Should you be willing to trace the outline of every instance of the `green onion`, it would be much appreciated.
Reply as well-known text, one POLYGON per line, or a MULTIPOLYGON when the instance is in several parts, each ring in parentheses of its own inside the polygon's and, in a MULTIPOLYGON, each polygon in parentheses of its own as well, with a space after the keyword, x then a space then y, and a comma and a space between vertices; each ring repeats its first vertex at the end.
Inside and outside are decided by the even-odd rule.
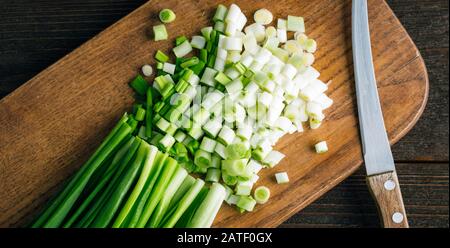
POLYGON ((160 25, 153 26, 154 38, 155 41, 165 40, 168 39, 168 34, 164 24, 160 24, 160 25))
POLYGON ((218 72, 215 76, 214 79, 218 82, 223 85, 226 85, 232 81, 229 77, 222 72, 218 72))
POLYGON ((214 26, 214 30, 218 31, 219 32, 224 33, 225 31, 225 23, 221 21, 216 21, 214 26))
POLYGON ((148 87, 149 89, 149 85, 147 82, 141 75, 137 75, 135 79, 134 80, 130 82, 130 87, 134 89, 136 93, 137 93, 140 95, 145 95, 147 91, 148 87))
POLYGON ((200 145, 200 149, 204 150, 205 151, 210 153, 214 152, 215 147, 217 143, 216 141, 207 137, 204 137, 200 145))
POLYGON ((184 42, 188 40, 186 36, 182 35, 184 36, 181 36, 177 37, 175 41, 175 45, 178 46, 184 42))
POLYGON ((237 182, 237 177, 229 175, 226 171, 222 170, 222 179, 226 185, 232 186, 236 184, 237 182))
MULTIPOLYGON (((163 52, 159 50, 158 50, 155 55, 155 59, 160 62, 163 63, 167 62, 169 60, 169 56, 167 55, 163 52)), ((161 69, 163 68, 159 68, 157 69, 161 69)))
POLYGON ((202 74, 204 69, 206 65, 207 64, 203 61, 199 61, 199 63, 194 66, 190 67, 190 68, 196 75, 200 75, 202 74))
POLYGON ((205 151, 200 149, 198 149, 195 153, 194 160, 194 164, 202 168, 207 168, 211 162, 211 153, 205 151))
POLYGON ((205 179, 205 181, 210 182, 218 182, 220 180, 221 176, 221 170, 216 168, 208 168, 207 173, 205 179))
POLYGON ((224 187, 218 183, 213 183, 208 193, 202 202, 198 207, 195 213, 186 227, 191 228, 208 228, 212 225, 213 221, 219 210, 226 196, 226 192, 224 187))
POLYGON ((256 204, 256 201, 250 196, 240 196, 238 201, 236 205, 240 208, 250 212, 251 210, 252 212, 256 204))
POLYGON ((164 9, 159 12, 159 19, 164 23, 168 23, 172 22, 176 19, 176 15, 175 14, 172 10, 168 9, 164 9))
POLYGON ((196 179, 195 183, 193 185, 184 195, 180 200, 174 207, 174 211, 173 212, 167 220, 162 225, 162 227, 166 228, 170 228, 174 226, 176 226, 175 225, 186 210, 191 204, 194 200, 204 185, 204 181, 200 179, 196 179))
POLYGON ((136 112, 135 117, 136 120, 139 121, 143 121, 145 117, 146 110, 144 108, 140 107, 139 107, 136 112))
POLYGON ((214 22, 221 21, 223 22, 227 13, 227 7, 221 4, 219 4, 217 8, 214 16, 213 19, 214 22))
POLYGON ((196 57, 191 57, 193 58, 190 58, 182 63, 181 64, 180 66, 183 68, 191 67, 198 64, 200 60, 196 57))
POLYGON ((205 49, 201 49, 200 52, 199 56, 200 60, 200 61, 207 62, 208 58, 208 51, 205 49))
POLYGON ((222 170, 226 171, 227 173, 228 174, 232 176, 237 176, 244 175, 246 171, 245 170, 246 166, 248 162, 248 159, 238 159, 234 160, 223 160, 221 166, 222 166, 222 170))
POLYGON ((158 151, 156 147, 152 146, 148 146, 144 141, 142 144, 148 152, 145 159, 141 174, 134 188, 125 204, 111 227, 119 227, 123 222, 138 198, 139 194, 141 194, 147 180, 148 180, 151 170, 154 165, 155 159, 158 151))
POLYGON ((259 204, 263 204, 267 202, 270 196, 270 192, 269 188, 268 188, 264 186, 260 186, 256 188, 254 192, 254 197, 255 201, 259 204))
POLYGON ((143 210, 142 214, 137 223, 135 227, 141 228, 145 227, 154 210, 162 197, 163 194, 169 183, 170 179, 178 166, 176 160, 169 158, 167 158, 167 161, 162 171, 160 176, 158 177, 158 181, 155 186, 150 195, 143 210))
POLYGON ((150 146, 144 143, 146 142, 141 142, 140 146, 137 152, 137 154, 134 160, 125 173, 122 177, 117 187, 109 198, 105 205, 105 206, 99 214, 94 220, 91 227, 107 227, 113 218, 132 184, 140 169, 144 159, 147 155, 150 150, 150 146))
POLYGON ((205 27, 201 29, 201 32, 203 36, 206 40, 207 41, 209 41, 211 37, 211 32, 213 31, 213 27, 205 27))
POLYGON ((152 132, 153 120, 152 122, 153 114, 153 88, 149 87, 147 91, 147 107, 145 119, 146 133, 145 133, 147 138, 153 137, 152 136, 152 132))

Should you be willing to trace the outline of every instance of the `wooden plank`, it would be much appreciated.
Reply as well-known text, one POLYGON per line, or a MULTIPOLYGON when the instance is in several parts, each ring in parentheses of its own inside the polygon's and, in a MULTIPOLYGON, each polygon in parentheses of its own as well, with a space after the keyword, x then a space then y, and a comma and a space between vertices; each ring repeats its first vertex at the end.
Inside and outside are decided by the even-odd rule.
MULTIPOLYGON (((140 65, 150 60, 155 49, 169 50, 170 42, 148 42, 148 29, 155 20, 150 17, 163 7, 170 7, 178 13, 178 21, 169 27, 173 38, 181 34, 191 35, 208 22, 214 3, 202 1, 198 4, 188 1, 178 2, 166 1, 147 3, 58 62, 0 101, 0 114, 4 117, 0 122, 3 128, 0 134, 1 169, 0 188, 4 189, 0 194, 0 226, 18 225, 27 222, 42 204, 81 163, 100 141, 114 121, 132 103, 131 92, 126 85, 140 65), (198 22, 187 22, 195 18, 198 22)), ((359 167, 361 160, 357 127, 352 74, 350 34, 350 0, 303 1, 299 2, 285 0, 272 10, 276 16, 293 14, 305 16, 310 35, 318 40, 320 48, 317 54, 316 66, 322 73, 323 81, 333 80, 330 89, 331 96, 337 103, 328 113, 328 121, 321 130, 285 137, 277 147, 289 157, 273 171, 263 173, 261 183, 269 185, 274 195, 271 203, 258 207, 258 211, 241 216, 229 208, 223 208, 216 222, 216 226, 276 226, 337 184, 359 167), (316 156, 310 147, 319 139, 327 139, 332 146, 331 151, 323 156, 316 156), (273 173, 280 170, 288 170, 292 183, 287 186, 274 185, 273 173)), ((390 139, 394 142, 401 138, 413 125, 422 112, 428 92, 427 75, 420 55, 402 27, 383 0, 371 0, 370 5, 373 49, 381 99, 390 139)), ((246 1, 236 1, 248 15, 258 8, 269 5, 271 1, 260 1, 250 4, 246 1)))

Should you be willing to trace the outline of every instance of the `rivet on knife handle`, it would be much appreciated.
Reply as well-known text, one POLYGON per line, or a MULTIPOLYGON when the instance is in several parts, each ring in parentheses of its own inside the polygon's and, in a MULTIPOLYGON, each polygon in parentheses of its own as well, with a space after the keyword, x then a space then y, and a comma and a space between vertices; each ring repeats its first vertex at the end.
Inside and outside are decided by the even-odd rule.
POLYGON ((396 172, 388 172, 382 174, 370 176, 367 177, 367 183, 374 199, 375 199, 384 227, 389 228, 407 228, 409 227, 403 202, 399 184, 396 172))

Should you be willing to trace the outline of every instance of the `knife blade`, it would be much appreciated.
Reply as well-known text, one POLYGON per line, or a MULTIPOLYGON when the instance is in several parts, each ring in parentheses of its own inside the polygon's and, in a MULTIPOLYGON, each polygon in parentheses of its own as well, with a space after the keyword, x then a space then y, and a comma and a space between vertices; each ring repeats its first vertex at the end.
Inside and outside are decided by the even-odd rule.
POLYGON ((369 29, 367 2, 366 0, 353 0, 353 17, 352 26, 353 30, 352 34, 354 67, 356 86, 356 91, 360 129, 364 158, 367 175, 373 175, 380 174, 391 171, 395 171, 395 167, 393 158, 385 127, 377 89, 377 87, 372 59, 371 45, 369 29))
POLYGON ((367 176, 367 183, 371 193, 377 204, 383 223, 384 227, 388 228, 409 227, 404 206, 394 162, 385 126, 378 94, 371 49, 367 0, 353 0, 352 7, 352 38, 355 80, 359 122, 363 154, 367 176))

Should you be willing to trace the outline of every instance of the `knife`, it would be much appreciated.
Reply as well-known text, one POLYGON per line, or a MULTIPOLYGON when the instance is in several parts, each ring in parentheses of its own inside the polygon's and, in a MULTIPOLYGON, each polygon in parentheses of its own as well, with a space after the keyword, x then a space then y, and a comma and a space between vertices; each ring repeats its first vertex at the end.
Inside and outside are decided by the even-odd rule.
POLYGON ((352 37, 353 55, 359 122, 363 154, 367 176, 367 183, 373 197, 377 204, 384 227, 389 228, 409 228, 408 223, 392 154, 386 131, 378 94, 372 58, 368 16, 367 0, 353 0, 352 5, 352 37))

